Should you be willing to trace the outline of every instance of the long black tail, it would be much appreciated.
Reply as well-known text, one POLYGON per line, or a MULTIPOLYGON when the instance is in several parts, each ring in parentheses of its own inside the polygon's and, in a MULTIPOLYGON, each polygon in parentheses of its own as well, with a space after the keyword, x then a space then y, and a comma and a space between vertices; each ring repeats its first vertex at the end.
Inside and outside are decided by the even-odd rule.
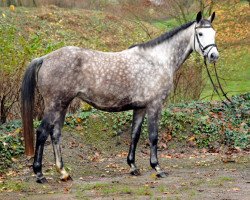
POLYGON ((34 144, 33 123, 33 115, 34 101, 35 93, 36 81, 36 77, 38 70, 42 64, 43 62, 43 57, 39 58, 37 58, 33 60, 32 61, 28 67, 24 75, 22 84, 21 89, 21 112, 22 114, 23 132, 25 144, 25 154, 28 156, 33 156, 34 154, 34 144))

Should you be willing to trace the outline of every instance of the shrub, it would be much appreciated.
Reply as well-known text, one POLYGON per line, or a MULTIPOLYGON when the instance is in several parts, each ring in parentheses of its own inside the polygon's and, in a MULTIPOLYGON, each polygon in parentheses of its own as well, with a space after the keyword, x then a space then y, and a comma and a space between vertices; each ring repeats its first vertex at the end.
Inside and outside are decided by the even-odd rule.
POLYGON ((16 157, 24 153, 23 140, 24 139, 20 136, 21 132, 21 128, 20 130, 21 125, 21 121, 13 121, 9 123, 7 123, 4 125, 0 126, 0 172, 4 171, 8 167, 11 165, 12 161, 14 161, 16 157))
POLYGON ((229 104, 228 108, 223 102, 200 102, 182 103, 171 105, 163 110, 161 125, 163 133, 167 133, 172 135, 174 139, 178 140, 183 137, 188 143, 188 138, 193 138, 196 145, 201 148, 204 147, 214 149, 218 148, 221 145, 226 145, 232 147, 239 147, 243 149, 247 149, 250 148, 250 131, 249 133, 250 125, 250 93, 232 97, 233 104, 229 104))
POLYGON ((20 74, 22 74, 22 69, 25 63, 27 58, 27 54, 24 50, 26 45, 26 42, 23 36, 18 35, 16 28, 11 24, 0 18, 0 44, 1 42, 0 51, 1 59, 0 78, 1 76, 0 83, 0 124, 6 122, 7 118, 11 113, 12 108, 16 106, 19 100, 19 96, 20 86, 19 88, 21 78, 20 74))

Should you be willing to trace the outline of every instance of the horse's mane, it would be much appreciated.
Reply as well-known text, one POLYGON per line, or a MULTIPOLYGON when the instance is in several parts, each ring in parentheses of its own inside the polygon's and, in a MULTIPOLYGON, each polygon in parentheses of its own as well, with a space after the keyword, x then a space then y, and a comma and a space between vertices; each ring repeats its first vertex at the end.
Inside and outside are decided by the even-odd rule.
POLYGON ((153 47, 171 38, 179 32, 191 26, 195 21, 190 21, 192 22, 189 22, 180 26, 181 27, 178 27, 168 32, 167 32, 156 38, 147 42, 138 44, 135 44, 129 47, 129 49, 137 46, 140 47, 144 48, 153 47))

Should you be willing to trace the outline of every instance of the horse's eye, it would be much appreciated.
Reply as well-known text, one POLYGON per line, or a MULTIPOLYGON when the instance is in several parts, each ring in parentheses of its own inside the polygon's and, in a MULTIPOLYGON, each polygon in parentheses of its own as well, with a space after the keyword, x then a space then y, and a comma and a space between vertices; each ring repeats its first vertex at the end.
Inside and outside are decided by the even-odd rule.
POLYGON ((203 36, 203 33, 198 33, 199 36, 203 36))

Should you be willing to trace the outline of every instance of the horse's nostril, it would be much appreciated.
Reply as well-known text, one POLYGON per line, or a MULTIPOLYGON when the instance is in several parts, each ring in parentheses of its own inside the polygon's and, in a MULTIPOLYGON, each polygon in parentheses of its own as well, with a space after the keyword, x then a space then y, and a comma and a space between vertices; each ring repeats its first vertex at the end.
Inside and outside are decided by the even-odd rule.
POLYGON ((218 59, 218 56, 214 53, 213 52, 210 56, 211 59, 213 60, 218 59))

